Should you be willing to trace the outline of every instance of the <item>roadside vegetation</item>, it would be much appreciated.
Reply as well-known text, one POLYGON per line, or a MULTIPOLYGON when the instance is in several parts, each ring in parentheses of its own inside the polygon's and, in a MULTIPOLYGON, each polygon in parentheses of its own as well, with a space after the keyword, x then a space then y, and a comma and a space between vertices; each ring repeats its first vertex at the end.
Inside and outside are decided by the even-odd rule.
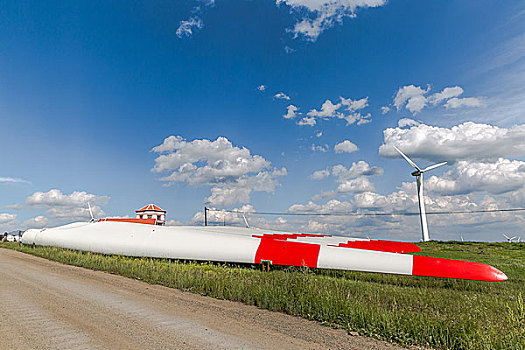
POLYGON ((259 266, 206 263, 174 260, 113 256, 49 247, 26 247, 13 243, 1 243, 0 247, 13 249, 63 263, 107 272, 217 298, 237 301, 267 309, 299 316, 331 326, 404 345, 413 345, 443 349, 525 349, 525 243, 426 242, 420 244, 422 252, 418 254, 488 263, 503 271, 510 279, 504 283, 495 283, 341 271, 275 267, 269 272, 261 272, 259 266))

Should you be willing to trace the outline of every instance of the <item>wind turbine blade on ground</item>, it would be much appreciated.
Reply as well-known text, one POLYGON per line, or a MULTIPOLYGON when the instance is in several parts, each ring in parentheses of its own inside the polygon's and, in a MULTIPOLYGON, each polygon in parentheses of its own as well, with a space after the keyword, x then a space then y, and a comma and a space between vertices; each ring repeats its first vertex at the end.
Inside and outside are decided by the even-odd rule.
POLYGON ((425 169, 421 170, 421 172, 425 172, 436 168, 441 166, 447 164, 447 162, 444 162, 430 166, 426 167, 425 169))
POLYGON ((399 153, 403 156, 408 163, 418 170, 421 171, 421 169, 409 158, 400 150, 395 146, 393 144, 393 148, 399 153))

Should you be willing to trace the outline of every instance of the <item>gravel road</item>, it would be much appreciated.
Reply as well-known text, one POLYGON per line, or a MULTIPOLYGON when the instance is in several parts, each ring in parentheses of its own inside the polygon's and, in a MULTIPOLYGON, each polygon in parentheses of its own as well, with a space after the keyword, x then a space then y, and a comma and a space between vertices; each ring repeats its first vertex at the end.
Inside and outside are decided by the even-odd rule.
POLYGON ((382 349, 401 349, 396 346, 364 337, 348 335, 346 331, 328 328, 314 322, 233 302, 219 300, 109 274, 61 264, 7 249, 0 249, 0 349, 382 349))

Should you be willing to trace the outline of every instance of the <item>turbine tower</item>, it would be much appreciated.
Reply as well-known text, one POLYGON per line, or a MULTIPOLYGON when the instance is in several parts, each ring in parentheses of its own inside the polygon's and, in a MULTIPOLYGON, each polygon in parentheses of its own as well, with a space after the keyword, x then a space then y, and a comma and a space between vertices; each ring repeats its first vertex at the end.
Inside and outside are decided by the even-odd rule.
POLYGON ((420 169, 416 164, 401 151, 395 146, 393 146, 396 151, 412 166, 417 169, 410 174, 416 177, 417 188, 418 192, 418 200, 419 204, 420 218, 422 234, 422 240, 425 242, 430 240, 428 231, 428 227, 425 208, 423 189, 423 173, 427 171, 431 170, 443 165, 447 164, 447 162, 440 163, 429 166, 424 169, 420 169))

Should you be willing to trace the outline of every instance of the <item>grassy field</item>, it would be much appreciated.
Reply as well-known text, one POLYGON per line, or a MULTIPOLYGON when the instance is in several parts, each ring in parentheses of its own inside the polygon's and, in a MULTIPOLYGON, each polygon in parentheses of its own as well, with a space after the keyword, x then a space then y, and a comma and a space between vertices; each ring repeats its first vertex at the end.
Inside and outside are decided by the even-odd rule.
POLYGON ((0 247, 10 248, 67 264, 104 271, 217 298, 237 301, 318 321, 329 326, 342 328, 362 334, 406 345, 415 345, 444 349, 525 349, 525 243, 428 242, 420 244, 423 251, 419 254, 488 263, 500 269, 510 278, 504 283, 477 282, 341 271, 319 270, 304 268, 275 268, 270 272, 261 272, 257 266, 202 263, 171 260, 112 256, 47 247, 20 247, 16 244, 2 243, 0 247))

